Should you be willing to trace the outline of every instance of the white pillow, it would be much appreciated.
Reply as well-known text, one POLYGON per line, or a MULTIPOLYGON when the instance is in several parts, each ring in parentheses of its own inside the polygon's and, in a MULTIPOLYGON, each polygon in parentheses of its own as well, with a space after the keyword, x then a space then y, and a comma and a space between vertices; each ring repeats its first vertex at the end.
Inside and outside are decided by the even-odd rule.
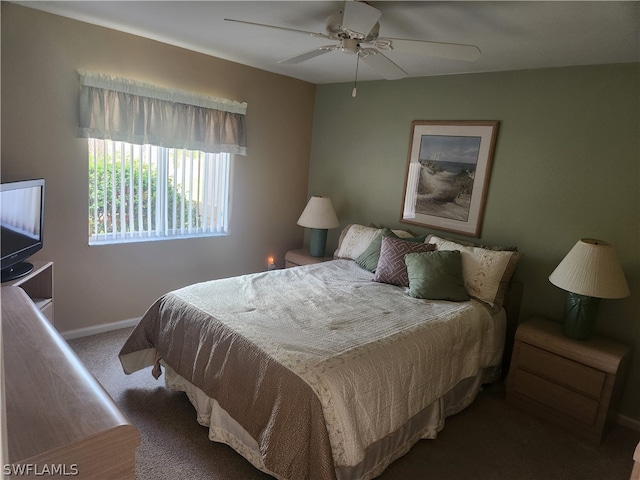
MULTIPOLYGON (((376 236, 382 232, 382 228, 370 227, 357 224, 351 224, 343 229, 340 237, 338 246, 334 254, 334 258, 355 259, 363 253, 376 236)), ((412 236, 412 233, 402 230, 392 230, 399 238, 407 238, 412 236)))
POLYGON ((464 285, 469 295, 490 305, 497 312, 502 307, 507 289, 517 263, 521 255, 517 251, 507 250, 496 250, 474 246, 464 245, 432 235, 427 241, 436 245, 437 249, 445 251, 456 250, 461 252, 464 285))

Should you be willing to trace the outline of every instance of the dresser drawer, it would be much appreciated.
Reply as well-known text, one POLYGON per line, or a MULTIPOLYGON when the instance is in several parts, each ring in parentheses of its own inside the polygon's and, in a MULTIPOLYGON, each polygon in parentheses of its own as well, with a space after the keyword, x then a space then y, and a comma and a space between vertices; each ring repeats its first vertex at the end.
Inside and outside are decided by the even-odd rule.
POLYGON ((584 424, 590 426, 594 424, 597 416, 599 405, 599 401, 588 397, 538 376, 523 370, 517 369, 513 374, 511 388, 516 392, 555 410, 584 424))
POLYGON ((519 351, 518 367, 528 371, 581 393, 597 399, 600 398, 606 377, 605 373, 600 371, 525 343, 521 343, 519 351))

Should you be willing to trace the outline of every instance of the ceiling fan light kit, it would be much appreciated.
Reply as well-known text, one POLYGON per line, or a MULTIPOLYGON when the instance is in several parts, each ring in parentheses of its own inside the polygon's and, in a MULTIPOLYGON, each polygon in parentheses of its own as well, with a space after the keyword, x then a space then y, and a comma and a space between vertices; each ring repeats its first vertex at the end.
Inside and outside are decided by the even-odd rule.
MULTIPOLYGON (((471 45, 384 37, 379 37, 381 11, 362 1, 346 1, 341 11, 330 15, 326 20, 325 29, 326 33, 319 33, 279 26, 232 19, 224 20, 255 26, 277 29, 302 34, 316 38, 328 39, 340 42, 333 45, 325 45, 281 61, 278 64, 294 65, 336 50, 362 58, 371 68, 384 78, 390 80, 404 78, 409 74, 381 52, 404 52, 467 61, 476 61, 481 53, 477 46, 471 45)), ((355 98, 355 86, 352 94, 355 98)))
POLYGON ((351 54, 355 54, 358 53, 359 47, 358 41, 354 39, 350 39, 346 38, 341 40, 341 50, 345 53, 351 54))

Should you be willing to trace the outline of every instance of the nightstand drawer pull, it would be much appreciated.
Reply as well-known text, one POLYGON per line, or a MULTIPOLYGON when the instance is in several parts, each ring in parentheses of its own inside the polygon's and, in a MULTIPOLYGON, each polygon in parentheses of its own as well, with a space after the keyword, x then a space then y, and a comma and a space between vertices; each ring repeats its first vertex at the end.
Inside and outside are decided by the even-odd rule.
POLYGON ((520 350, 518 362, 519 367, 546 378, 554 382, 588 395, 596 399, 600 397, 606 376, 605 373, 527 344, 522 344, 520 350))
POLYGON ((599 402, 584 396, 523 370, 518 369, 513 380, 513 389, 517 392, 575 419, 585 424, 590 426, 594 424, 599 406, 599 402))

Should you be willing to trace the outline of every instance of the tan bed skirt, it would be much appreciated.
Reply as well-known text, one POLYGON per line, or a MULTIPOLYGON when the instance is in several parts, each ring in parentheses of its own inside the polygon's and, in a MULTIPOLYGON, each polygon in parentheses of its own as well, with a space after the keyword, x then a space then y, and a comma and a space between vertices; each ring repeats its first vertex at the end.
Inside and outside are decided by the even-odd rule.
MULTIPOLYGON (((499 368, 493 367, 480 372, 474 377, 466 378, 441 398, 437 400, 412 418, 399 430, 367 447, 365 457, 359 464, 350 466, 336 466, 336 480, 368 480, 380 475, 393 461, 407 453, 414 444, 421 439, 434 439, 444 426, 445 418, 460 412, 474 401, 483 384, 495 381, 499 376, 499 368)), ((165 381, 168 389, 185 392, 196 410, 198 423, 209 428, 209 440, 227 444, 260 470, 281 480, 289 480, 274 474, 265 467, 256 440, 213 399, 209 397, 201 390, 179 375, 163 362, 165 369, 165 381)))

